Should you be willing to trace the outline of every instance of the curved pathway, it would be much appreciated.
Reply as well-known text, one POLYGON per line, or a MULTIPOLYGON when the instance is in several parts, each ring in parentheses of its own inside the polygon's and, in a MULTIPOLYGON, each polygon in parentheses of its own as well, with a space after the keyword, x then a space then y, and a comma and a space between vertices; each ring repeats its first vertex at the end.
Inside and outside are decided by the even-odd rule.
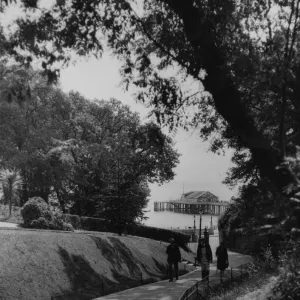
POLYGON ((5 222, 0 221, 0 228, 22 228, 20 225, 20 224, 5 222))
MULTIPOLYGON (((94 299, 95 300, 140 300, 140 299, 147 300, 178 300, 185 291, 197 282, 201 280, 201 271, 198 267, 197 270, 180 277, 176 282, 170 282, 167 280, 130 289, 120 292, 112 294, 94 299)), ((252 257, 238 253, 228 251, 230 267, 228 268, 232 268, 236 275, 240 271, 239 266, 246 263, 250 262, 252 259, 252 257)), ((213 286, 218 285, 220 280, 216 268, 216 261, 211 266, 210 277, 210 281, 213 286)), ((225 277, 230 277, 230 269, 225 270, 225 277)))

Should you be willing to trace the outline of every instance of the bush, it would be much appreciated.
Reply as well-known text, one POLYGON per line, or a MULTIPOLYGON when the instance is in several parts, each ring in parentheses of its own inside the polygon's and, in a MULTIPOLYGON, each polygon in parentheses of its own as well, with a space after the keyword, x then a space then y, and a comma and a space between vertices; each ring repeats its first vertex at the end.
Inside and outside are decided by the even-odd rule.
POLYGON ((50 229, 56 230, 73 231, 74 229, 72 225, 71 224, 64 221, 64 218, 62 214, 58 212, 52 214, 52 218, 50 224, 50 229))
POLYGON ((74 230, 72 225, 64 221, 63 215, 58 212, 51 212, 49 206, 43 199, 38 197, 34 197, 27 201, 21 210, 21 212, 24 222, 24 226, 29 228, 46 229, 59 230, 72 231, 74 230))
POLYGON ((74 231, 74 229, 72 225, 72 224, 64 222, 63 229, 61 230, 68 231, 74 231))
POLYGON ((63 220, 68 223, 70 223, 73 227, 73 228, 77 229, 81 229, 82 228, 81 224, 81 220, 79 216, 78 215, 64 214, 63 216, 63 220))
POLYGON ((43 217, 39 217, 38 219, 32 221, 30 226, 31 228, 46 229, 50 229, 50 221, 48 220, 43 217))
MULTIPOLYGON (((51 214, 50 209, 47 203, 42 198, 38 197, 34 197, 30 199, 29 199, 24 205, 21 210, 21 214, 23 218, 25 227, 31 227, 34 220, 38 220, 39 218, 43 218, 46 220, 50 221, 51 219, 51 214)), ((42 222, 44 221, 39 221, 42 222)))
POLYGON ((44 229, 58 230, 69 231, 73 231, 74 229, 72 225, 63 221, 58 217, 57 216, 53 216, 52 220, 50 221, 42 217, 38 218, 37 220, 33 220, 31 224, 31 228, 44 229))

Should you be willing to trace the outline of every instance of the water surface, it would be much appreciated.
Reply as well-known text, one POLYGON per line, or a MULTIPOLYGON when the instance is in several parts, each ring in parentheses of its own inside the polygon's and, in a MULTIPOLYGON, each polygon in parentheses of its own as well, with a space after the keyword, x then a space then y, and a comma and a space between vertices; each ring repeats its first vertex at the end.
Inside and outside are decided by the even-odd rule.
MULTIPOLYGON (((185 214, 167 211, 161 211, 157 212, 153 211, 150 211, 145 215, 149 218, 143 222, 145 225, 158 227, 161 228, 178 228, 183 229, 194 226, 194 215, 190 214, 185 214)), ((210 227, 211 223, 211 215, 202 215, 202 228, 206 227, 204 226, 210 227)), ((219 216, 212 216, 212 226, 217 225, 219 216)), ((196 228, 199 228, 200 216, 196 214, 195 220, 196 228)))

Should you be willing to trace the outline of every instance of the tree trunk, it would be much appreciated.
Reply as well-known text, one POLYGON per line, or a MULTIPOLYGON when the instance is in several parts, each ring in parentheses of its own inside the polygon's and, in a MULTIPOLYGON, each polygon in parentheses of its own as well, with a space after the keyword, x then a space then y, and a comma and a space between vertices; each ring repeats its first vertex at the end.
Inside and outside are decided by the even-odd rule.
POLYGON ((230 72, 226 64, 226 59, 221 48, 217 46, 217 42, 212 30, 214 25, 207 22, 199 22, 203 17, 200 10, 193 5, 194 1, 190 0, 161 0, 169 5, 178 15, 182 19, 187 38, 195 51, 195 62, 188 72, 197 79, 201 68, 205 69, 208 74, 203 82, 205 89, 212 94, 217 112, 225 119, 242 145, 248 148, 251 152, 254 161, 260 171, 262 177, 268 177, 277 187, 281 191, 283 187, 293 180, 290 173, 277 168, 282 162, 282 158, 279 152, 272 147, 271 144, 256 127, 253 119, 242 102, 242 96, 231 79, 230 72))
POLYGON ((57 195, 57 198, 58 200, 63 213, 65 214, 66 213, 65 204, 65 203, 62 197, 61 198, 61 194, 58 188, 55 188, 55 191, 57 195))
POLYGON ((8 218, 12 217, 11 216, 12 206, 12 197, 10 197, 9 202, 9 214, 8 218))
POLYGON ((22 193, 20 199, 20 205, 21 207, 27 202, 29 198, 27 184, 24 184, 22 188, 22 193))

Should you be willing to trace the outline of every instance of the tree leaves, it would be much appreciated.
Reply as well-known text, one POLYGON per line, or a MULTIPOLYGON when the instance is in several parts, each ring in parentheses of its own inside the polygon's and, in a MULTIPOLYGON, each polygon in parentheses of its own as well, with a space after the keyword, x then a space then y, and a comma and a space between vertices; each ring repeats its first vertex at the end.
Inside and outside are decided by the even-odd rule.
MULTIPOLYGON (((154 123, 141 124, 138 114, 133 112, 119 101, 115 99, 108 101, 88 100, 75 91, 66 96, 59 88, 47 85, 47 81, 38 73, 30 70, 14 68, 10 69, 3 65, 3 74, 8 74, 7 69, 13 81, 20 77, 31 85, 31 96, 22 106, 15 102, 2 102, 0 113, 0 132, 3 144, 0 148, 0 153, 4 159, 5 165, 21 168, 24 179, 24 192, 41 196, 47 201, 48 197, 57 197, 64 211, 69 204, 77 213, 94 216, 97 207, 107 208, 112 204, 106 199, 113 199, 120 193, 136 208, 129 214, 132 223, 136 217, 142 218, 149 193, 148 182, 163 182, 171 180, 174 176, 173 170, 178 162, 178 153, 173 148, 173 143, 171 139, 162 133, 161 129, 154 123), (106 200, 102 201, 103 196, 106 200)), ((3 78, 3 87, 5 91, 10 83, 3 78)))

